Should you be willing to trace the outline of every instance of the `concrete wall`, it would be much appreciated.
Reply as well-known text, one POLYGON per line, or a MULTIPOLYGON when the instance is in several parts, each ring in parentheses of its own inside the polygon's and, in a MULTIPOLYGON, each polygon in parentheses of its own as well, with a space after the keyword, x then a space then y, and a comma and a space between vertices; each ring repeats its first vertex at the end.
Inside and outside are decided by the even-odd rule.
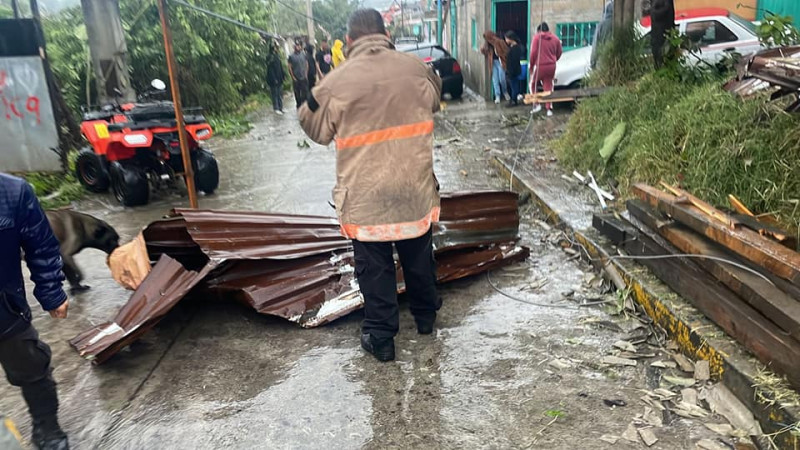
POLYGON ((676 10, 681 10, 701 8, 724 8, 737 14, 748 20, 755 20, 756 16, 756 10, 757 0, 674 0, 676 10), (743 7, 736 8, 741 3, 743 7))

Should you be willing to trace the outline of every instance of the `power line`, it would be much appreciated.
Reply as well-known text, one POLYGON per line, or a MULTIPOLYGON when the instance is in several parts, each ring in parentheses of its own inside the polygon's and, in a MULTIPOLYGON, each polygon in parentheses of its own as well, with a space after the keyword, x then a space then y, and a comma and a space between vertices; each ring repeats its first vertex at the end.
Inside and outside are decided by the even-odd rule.
POLYGON ((290 11, 296 14, 305 18, 309 18, 314 21, 318 23, 328 25, 333 25, 329 22, 320 20, 309 15, 305 13, 298 11, 292 6, 286 3, 281 0, 273 0, 277 3, 283 6, 290 11))
POLYGON ((201 7, 188 3, 183 0, 167 0, 171 3, 174 3, 194 10, 218 19, 238 26, 245 29, 256 32, 263 36, 278 40, 284 39, 280 36, 244 23, 226 16, 222 15, 201 7))

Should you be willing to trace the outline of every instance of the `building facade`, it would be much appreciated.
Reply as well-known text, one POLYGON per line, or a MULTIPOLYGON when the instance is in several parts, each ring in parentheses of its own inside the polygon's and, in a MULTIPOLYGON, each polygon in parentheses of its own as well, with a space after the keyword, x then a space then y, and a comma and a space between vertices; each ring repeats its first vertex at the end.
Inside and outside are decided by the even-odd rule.
MULTIPOLYGON (((490 70, 480 49, 483 44, 483 34, 487 29, 502 33, 513 29, 526 44, 526 50, 530 47, 531 38, 540 22, 547 22, 551 30, 561 39, 565 51, 591 44, 606 0, 443 0, 446 22, 443 27, 443 44, 460 62, 466 85, 485 98, 492 98, 490 70)), ((676 10, 711 7, 728 9, 750 21, 762 18, 764 9, 780 14, 800 16, 800 0, 675 0, 676 10)), ((637 11, 648 10, 649 0, 638 0, 637 11)), ((435 9, 435 0, 431 3, 435 9)))

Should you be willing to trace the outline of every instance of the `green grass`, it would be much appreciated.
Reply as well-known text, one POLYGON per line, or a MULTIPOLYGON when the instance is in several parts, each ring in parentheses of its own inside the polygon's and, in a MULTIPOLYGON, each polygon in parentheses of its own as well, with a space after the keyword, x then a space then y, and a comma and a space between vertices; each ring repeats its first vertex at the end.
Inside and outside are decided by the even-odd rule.
POLYGON ((68 205, 84 196, 86 191, 76 178, 70 173, 66 174, 56 173, 29 173, 22 176, 33 186, 34 192, 39 199, 43 208, 48 209, 63 207, 68 205))
POLYGON ((246 118, 244 113, 238 113, 236 114, 228 114, 220 116, 214 116, 208 117, 209 123, 214 131, 214 135, 224 138, 232 138, 240 136, 247 133, 252 129, 252 125, 248 119, 246 118))
POLYGON ((623 87, 615 87, 602 96, 582 102, 569 122, 565 134, 552 145, 566 166, 584 171, 589 168, 607 180, 615 180, 624 193, 635 182, 656 183, 660 180, 680 184, 698 196, 719 206, 727 206, 727 194, 734 194, 756 213, 777 213, 782 222, 794 229, 800 228, 800 116, 786 113, 776 104, 767 104, 763 98, 741 101, 720 88, 719 82, 692 85, 649 74, 636 83, 623 87), (599 152, 604 140, 619 122, 628 123, 627 132, 612 160, 606 166, 599 152))

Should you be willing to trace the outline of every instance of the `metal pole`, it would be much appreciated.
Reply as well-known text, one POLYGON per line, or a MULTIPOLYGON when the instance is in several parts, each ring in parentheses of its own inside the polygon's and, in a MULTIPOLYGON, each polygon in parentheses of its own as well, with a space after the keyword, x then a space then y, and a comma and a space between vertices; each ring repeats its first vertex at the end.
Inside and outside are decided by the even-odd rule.
POLYGON ((457 39, 457 17, 456 0, 450 0, 450 47, 450 51, 453 57, 456 58, 458 57, 457 39))
POLYGON ((306 0, 307 18, 308 37, 308 41, 311 45, 315 43, 314 22, 313 17, 312 0, 306 0))
POLYGON ((443 46, 442 35, 442 23, 443 19, 442 2, 444 0, 437 0, 437 41, 438 45, 443 46))
POLYGON ((174 57, 172 36, 169 26, 169 18, 166 0, 158 0, 157 2, 161 23, 172 96, 175 110, 176 123, 178 128, 179 140, 184 170, 184 174, 190 202, 190 207, 194 209, 198 209, 198 204, 195 186, 193 169, 189 152, 184 120, 181 103, 178 78, 178 67, 174 57))
POLYGON ((18 0, 11 0, 11 5, 14 19, 18 19, 20 18, 20 14, 19 9, 18 0))

